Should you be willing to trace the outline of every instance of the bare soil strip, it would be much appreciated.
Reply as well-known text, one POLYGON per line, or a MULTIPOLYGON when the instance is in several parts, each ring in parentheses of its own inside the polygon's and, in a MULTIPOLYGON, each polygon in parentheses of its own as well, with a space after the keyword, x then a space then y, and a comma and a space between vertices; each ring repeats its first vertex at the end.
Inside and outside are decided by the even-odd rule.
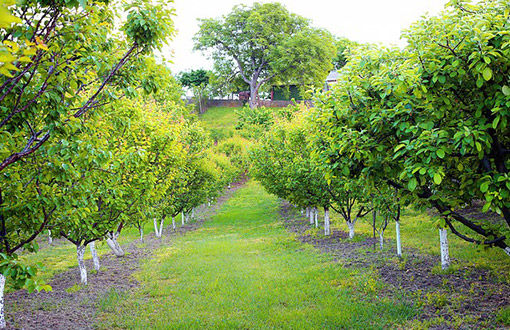
POLYGON ((488 324, 495 326, 492 322, 499 310, 510 304, 510 285, 501 281, 498 276, 489 270, 470 267, 465 267, 449 274, 439 274, 433 271, 434 266, 440 264, 439 256, 426 255, 416 250, 404 247, 405 260, 400 260, 396 257, 395 244, 390 240, 386 240, 385 244, 387 248, 381 253, 377 243, 377 249, 373 249, 375 241, 371 238, 366 237, 362 240, 350 241, 346 232, 339 230, 334 230, 330 236, 306 234, 311 227, 307 219, 300 215, 298 211, 287 202, 283 201, 280 210, 280 214, 285 227, 291 232, 295 233, 299 241, 312 245, 324 253, 332 254, 336 261, 340 262, 346 267, 374 269, 382 281, 387 284, 382 294, 389 295, 402 294, 423 307, 423 312, 416 317, 421 320, 444 318, 445 321, 436 328, 450 328, 449 324, 459 324, 455 320, 463 319, 461 327, 469 328, 488 324))

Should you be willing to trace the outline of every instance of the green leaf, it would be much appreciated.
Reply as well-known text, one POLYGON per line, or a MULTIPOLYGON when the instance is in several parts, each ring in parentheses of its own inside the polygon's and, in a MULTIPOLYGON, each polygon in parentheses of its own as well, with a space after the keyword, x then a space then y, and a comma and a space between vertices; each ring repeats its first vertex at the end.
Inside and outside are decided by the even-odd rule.
POLYGON ((510 96, 510 87, 506 85, 505 84, 502 88, 502 91, 504 95, 509 96, 510 96))
POLYGON ((482 183, 480 187, 480 191, 483 193, 487 192, 489 187, 489 182, 486 182, 482 183))
POLYGON ((416 179, 417 178, 412 178, 409 182, 408 184, 408 188, 410 191, 414 191, 415 190, 418 183, 416 179))
POLYGON ((486 67, 483 71, 482 73, 483 77, 486 81, 488 81, 492 78, 493 74, 491 69, 488 67, 486 67))
POLYGON ((485 204, 484 205, 482 209, 482 212, 487 212, 489 209, 491 205, 491 204, 492 203, 488 202, 485 204))
POLYGON ((492 124, 493 129, 496 129, 500 120, 501 117, 500 116, 496 116, 492 124))
POLYGON ((441 184, 442 180, 442 176, 438 173, 436 172, 433 177, 434 183, 438 185, 441 184))
POLYGON ((445 157, 445 153, 443 149, 438 149, 436 152, 437 156, 442 159, 445 157))

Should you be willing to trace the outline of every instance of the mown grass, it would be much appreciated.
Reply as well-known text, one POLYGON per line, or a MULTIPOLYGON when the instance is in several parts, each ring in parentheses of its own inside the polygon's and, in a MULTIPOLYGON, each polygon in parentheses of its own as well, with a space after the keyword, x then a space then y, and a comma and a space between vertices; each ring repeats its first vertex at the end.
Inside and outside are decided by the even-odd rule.
POLYGON ((215 140, 219 140, 233 136, 235 133, 235 127, 237 123, 238 118, 235 112, 237 108, 225 107, 213 107, 208 109, 205 113, 200 115, 200 120, 204 125, 211 133, 211 135, 215 140))
POLYGON ((343 268, 329 256, 321 254, 309 246, 298 243, 277 221, 278 200, 267 194, 259 184, 251 181, 223 205, 219 213, 201 229, 182 237, 177 238, 172 247, 163 248, 157 252, 155 258, 147 262, 137 276, 141 283, 141 289, 129 296, 125 297, 114 310, 109 310, 99 314, 99 328, 121 327, 126 328, 305 328, 379 328, 402 323, 414 316, 417 311, 413 306, 407 303, 379 296, 378 292, 382 284, 370 273, 343 268))

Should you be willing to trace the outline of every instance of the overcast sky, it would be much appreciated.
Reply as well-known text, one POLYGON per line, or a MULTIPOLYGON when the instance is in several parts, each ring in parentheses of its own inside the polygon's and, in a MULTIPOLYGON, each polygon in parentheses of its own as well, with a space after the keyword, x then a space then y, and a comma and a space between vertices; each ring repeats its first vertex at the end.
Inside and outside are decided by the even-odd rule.
MULTIPOLYGON (((437 14, 448 0, 306 0, 280 0, 279 2, 285 5, 289 11, 310 19, 314 26, 325 28, 335 35, 346 37, 355 41, 387 44, 404 45, 406 41, 400 40, 400 32, 408 27, 423 15, 427 13, 432 15, 437 14)), ((199 28, 197 18, 217 18, 230 12, 233 6, 242 3, 250 6, 253 2, 272 2, 270 1, 214 0, 175 0, 173 5, 176 10, 175 25, 178 31, 176 36, 164 50, 162 55, 168 60, 172 61, 171 68, 174 73, 186 70, 203 68, 208 69, 212 68, 212 63, 198 51, 194 53, 192 38, 199 28)))

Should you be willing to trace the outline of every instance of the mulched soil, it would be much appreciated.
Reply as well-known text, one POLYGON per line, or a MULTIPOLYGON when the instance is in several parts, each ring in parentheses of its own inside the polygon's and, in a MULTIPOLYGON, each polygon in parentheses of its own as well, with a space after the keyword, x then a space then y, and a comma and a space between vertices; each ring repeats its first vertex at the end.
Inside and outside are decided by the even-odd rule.
POLYGON ((387 284, 383 290, 384 296, 406 296, 409 302, 420 305, 422 310, 416 318, 423 321, 427 320, 445 318, 434 329, 446 329, 455 327, 466 328, 475 328, 488 325, 495 327, 493 321, 498 311, 504 307, 510 305, 510 284, 502 282, 497 275, 488 270, 471 267, 465 267, 448 274, 439 274, 432 269, 440 264, 440 257, 421 253, 417 250, 405 248, 405 260, 399 260, 396 256, 396 249, 393 241, 386 239, 385 244, 386 248, 381 252, 379 248, 379 243, 368 237, 359 237, 353 241, 349 240, 347 232, 335 229, 330 236, 318 235, 310 231, 311 226, 305 216, 300 215, 298 210, 283 200, 280 209, 280 214, 285 227, 291 232, 295 233, 299 241, 312 245, 322 252, 332 255, 336 261, 341 263, 346 267, 371 270, 376 272, 380 280, 387 284), (373 250, 374 242, 378 248, 373 250))
MULTIPOLYGON (((163 230, 163 238, 156 238, 153 233, 145 236, 143 245, 137 240, 122 246, 126 253, 125 257, 117 258, 112 253, 101 257, 101 270, 96 274, 90 271, 94 269, 91 260, 86 260, 86 266, 89 272, 88 277, 88 285, 74 292, 73 288, 80 282, 79 271, 76 267, 56 275, 49 284, 52 286, 52 291, 28 294, 25 290, 21 290, 6 294, 6 318, 9 329, 93 329, 94 319, 99 301, 114 290, 119 293, 126 292, 139 286, 132 274, 140 269, 141 261, 151 258, 153 251, 163 246, 170 246, 176 237, 200 228, 201 224, 215 214, 222 204, 239 188, 245 183, 245 179, 231 185, 217 201, 213 206, 196 209, 196 220, 183 226, 178 223, 178 227, 175 231, 169 226, 163 230)), ((62 242, 54 242, 58 244, 65 244, 62 242)))

